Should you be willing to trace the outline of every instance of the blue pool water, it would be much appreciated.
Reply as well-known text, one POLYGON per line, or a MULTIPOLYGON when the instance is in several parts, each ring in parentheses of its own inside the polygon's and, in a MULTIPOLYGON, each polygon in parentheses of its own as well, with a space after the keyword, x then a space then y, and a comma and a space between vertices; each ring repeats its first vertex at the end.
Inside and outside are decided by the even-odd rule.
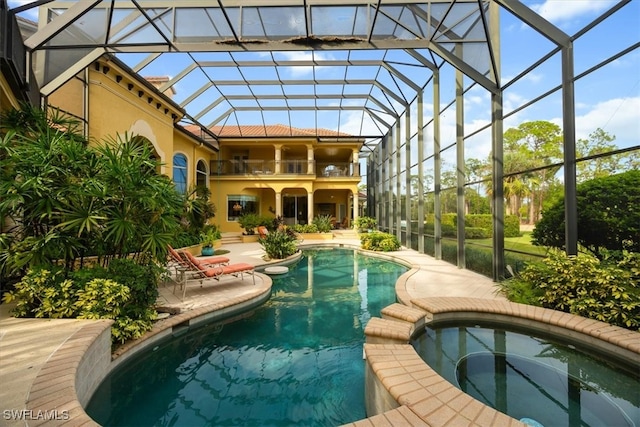
POLYGON ((274 276, 271 299, 246 318, 232 322, 213 324, 188 332, 134 358, 111 374, 101 385, 87 407, 87 413, 103 426, 334 426, 365 418, 364 395, 363 329, 371 316, 379 316, 381 309, 395 301, 395 281, 408 269, 403 266, 342 249, 305 250, 302 260, 284 276, 274 276))
POLYGON ((600 356, 577 343, 564 343, 556 339, 505 325, 481 323, 457 323, 430 326, 413 341, 414 348, 431 367, 450 382, 480 401, 517 419, 525 420, 531 425, 550 427, 583 426, 606 427, 640 426, 640 374, 638 366, 628 366, 621 362, 615 363, 600 356))

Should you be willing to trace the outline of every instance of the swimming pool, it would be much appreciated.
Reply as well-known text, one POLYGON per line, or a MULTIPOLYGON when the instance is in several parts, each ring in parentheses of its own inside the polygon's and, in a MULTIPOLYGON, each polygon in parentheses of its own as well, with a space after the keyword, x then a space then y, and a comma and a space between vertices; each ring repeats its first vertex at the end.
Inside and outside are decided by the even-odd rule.
POLYGON ((602 357, 577 343, 564 342, 536 332, 497 323, 456 321, 455 323, 435 323, 426 327, 424 332, 414 337, 413 346, 428 365, 451 383, 483 403, 517 419, 525 420, 533 425, 552 426, 580 426, 584 425, 633 426, 640 423, 640 383, 637 367, 602 357))
POLYGON ((186 333, 132 358, 106 378, 94 395, 85 411, 99 423, 112 426, 173 425, 177 426, 236 425, 276 426, 293 425, 339 425, 364 418, 364 362, 362 357, 363 329, 370 317, 379 315, 381 309, 395 301, 395 284, 398 277, 409 269, 398 264, 362 255, 355 250, 335 249, 305 250, 302 260, 284 276, 274 276, 271 299, 246 318, 232 323, 211 324, 186 333))

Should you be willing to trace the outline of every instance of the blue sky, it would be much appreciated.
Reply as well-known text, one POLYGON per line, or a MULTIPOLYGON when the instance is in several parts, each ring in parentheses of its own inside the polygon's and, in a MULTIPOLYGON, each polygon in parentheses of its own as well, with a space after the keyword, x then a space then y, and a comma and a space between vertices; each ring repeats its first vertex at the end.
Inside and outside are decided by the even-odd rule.
MULTIPOLYGON (((590 77, 582 79, 576 83, 576 138, 586 138, 598 127, 615 136, 618 147, 628 147, 640 144, 640 48, 602 68, 590 77)), ((575 74, 583 72, 619 50, 640 42, 640 0, 633 0, 610 18, 598 30, 592 30, 574 43, 575 74)), ((553 44, 507 12, 501 11, 501 28, 502 82, 506 83, 553 48, 553 44)), ((610 0, 549 0, 543 2, 526 0, 525 4, 569 35, 574 35, 599 15, 618 3, 610 0)), ((506 90, 504 96, 505 114, 560 83, 560 55, 556 56, 529 73, 524 79, 506 90)), ((505 122, 505 129, 529 120, 547 120, 561 125, 561 97, 558 93, 508 117, 505 122)), ((477 86, 467 94, 465 109, 465 128, 467 133, 486 124, 489 119, 489 93, 477 86)), ((147 74, 175 76, 184 65, 180 59, 172 57, 172 62, 155 63, 152 69, 145 70, 147 74)), ((467 143, 468 156, 485 158, 489 149, 488 135, 484 132, 467 143)), ((362 130, 362 114, 346 113, 339 130, 357 133, 362 130)), ((455 137, 455 114, 451 111, 442 116, 442 133, 445 141, 455 137)), ((292 78, 304 78, 310 71, 302 66, 281 71, 290 74, 292 78)), ((281 54, 291 57, 308 58, 310 52, 289 52, 281 54)), ((451 100, 452 88, 443 88, 442 102, 447 103, 451 100)), ((179 86, 175 87, 182 95, 196 89, 179 86)), ((320 54, 328 58, 337 57, 339 53, 324 52, 320 54)), ((220 113, 213 112, 204 117, 203 123, 220 113)), ((314 123, 297 123, 298 127, 314 127, 314 123)), ((10 7, 29 2, 9 1, 10 7)), ((453 78, 451 69, 448 77, 444 71, 443 81, 453 78)), ((431 108, 426 106, 426 120, 431 108)), ((371 123, 364 123, 365 133, 371 123)))

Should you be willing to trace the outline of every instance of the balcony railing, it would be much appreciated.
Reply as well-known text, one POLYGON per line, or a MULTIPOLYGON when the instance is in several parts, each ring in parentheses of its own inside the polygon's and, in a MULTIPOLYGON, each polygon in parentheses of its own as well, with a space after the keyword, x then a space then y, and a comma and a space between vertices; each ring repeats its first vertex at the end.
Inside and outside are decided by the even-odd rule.
POLYGON ((275 161, 265 160, 221 160, 217 161, 211 161, 211 175, 253 175, 269 175, 275 173, 275 161))
POLYGON ((334 162, 332 163, 317 163, 317 176, 329 178, 334 177, 359 177, 359 164, 356 164, 348 162, 334 162))
POLYGON ((278 162, 271 160, 220 160, 210 162, 211 175, 219 175, 223 176, 234 175, 253 175, 257 176, 272 175, 278 173, 282 175, 313 175, 317 177, 324 178, 359 177, 359 165, 347 162, 341 163, 316 163, 315 161, 299 160, 284 160, 279 162, 279 169, 278 162))

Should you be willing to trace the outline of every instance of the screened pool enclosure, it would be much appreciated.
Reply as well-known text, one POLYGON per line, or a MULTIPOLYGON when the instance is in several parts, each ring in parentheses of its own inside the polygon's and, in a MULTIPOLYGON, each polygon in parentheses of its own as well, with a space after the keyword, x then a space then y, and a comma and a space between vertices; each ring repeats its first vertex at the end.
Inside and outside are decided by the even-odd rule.
MULTIPOLYGON (((339 142, 339 137, 326 136, 325 128, 365 139, 360 156, 362 183, 366 185, 366 214, 377 218, 380 229, 396 234, 405 245, 466 268, 473 245, 489 251, 489 273, 496 281, 506 275, 505 229, 514 215, 520 223, 534 224, 551 190, 565 195, 566 252, 577 253, 576 187, 585 171, 606 160, 639 154, 640 2, 627 0, 591 2, 569 1, 459 0, 404 1, 394 0, 311 0, 123 1, 60 1, 8 2, 6 15, 39 22, 24 38, 27 66, 32 69, 44 103, 68 80, 82 81, 82 71, 104 54, 113 55, 141 76, 169 76, 159 91, 175 91, 173 99, 186 113, 182 123, 217 130, 236 128, 239 137, 268 138, 269 125, 285 124, 292 132, 279 138, 295 137, 296 128, 316 128, 318 141, 339 142), (490 215, 490 235, 479 243, 465 238, 466 215, 490 215), (582 150, 584 141, 605 140, 601 150, 582 150), (261 125, 264 132, 242 136, 242 125, 261 125), (553 150, 545 144, 551 140, 558 144, 553 150), (510 134, 508 129, 519 129, 521 134, 510 134)), ((638 166, 637 161, 617 163, 616 172, 638 166)), ((4 40, 14 30, 11 18, 3 29, 4 40)), ((87 121, 87 111, 74 114, 87 121)), ((205 134, 216 141, 216 132, 205 134)))

